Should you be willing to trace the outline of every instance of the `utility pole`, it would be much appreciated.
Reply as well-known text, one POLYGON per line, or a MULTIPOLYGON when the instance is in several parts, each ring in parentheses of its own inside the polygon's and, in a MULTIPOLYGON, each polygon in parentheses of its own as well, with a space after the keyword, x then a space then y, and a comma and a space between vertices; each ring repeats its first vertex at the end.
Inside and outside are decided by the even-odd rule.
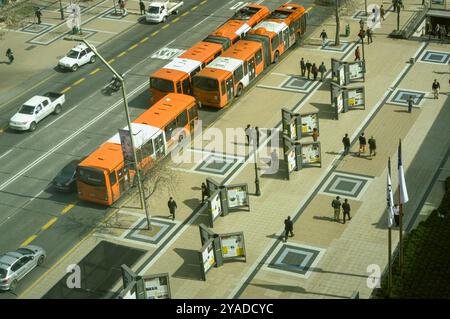
POLYGON ((64 20, 64 11, 62 5, 62 0, 59 0, 60 11, 61 19, 62 20, 64 20))
POLYGON ((255 192, 255 196, 259 196, 261 195, 260 184, 258 173, 257 158, 257 151, 256 136, 254 136, 252 137, 253 141, 254 157, 254 161, 255 179, 255 186, 256 190, 255 192))
POLYGON ((335 46, 341 45, 340 44, 340 25, 339 8, 339 0, 335 0, 335 8, 336 26, 335 42, 335 46))

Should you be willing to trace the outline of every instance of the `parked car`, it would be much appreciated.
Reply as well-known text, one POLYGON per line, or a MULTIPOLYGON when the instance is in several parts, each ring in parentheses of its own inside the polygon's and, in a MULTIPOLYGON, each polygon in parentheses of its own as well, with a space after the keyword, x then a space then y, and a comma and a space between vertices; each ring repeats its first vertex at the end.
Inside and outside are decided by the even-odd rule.
POLYGON ((165 22, 170 14, 178 14, 184 3, 182 0, 175 1, 161 0, 153 1, 149 4, 146 14, 146 22, 154 22, 156 23, 165 22))
POLYGON ((31 98, 22 105, 14 116, 10 120, 9 127, 16 130, 27 130, 34 131, 36 128, 38 122, 39 122, 52 113, 58 114, 62 111, 62 106, 65 102, 65 95, 63 94, 49 92, 41 96, 35 96, 31 98))
POLYGON ((0 290, 9 290, 14 291, 19 281, 34 268, 42 264, 46 257, 46 253, 43 248, 29 244, 28 246, 22 247, 13 252, 9 252, 0 256, 0 290))
POLYGON ((79 44, 79 45, 71 49, 66 56, 59 60, 58 66, 63 69, 68 69, 72 71, 77 71, 79 67, 84 65, 88 63, 94 63, 96 60, 96 56, 94 52, 88 47, 84 44, 79 44))
POLYGON ((56 176, 53 180, 52 183, 56 190, 63 192, 72 192, 76 191, 76 170, 78 165, 85 157, 78 160, 73 160, 66 165, 56 176))

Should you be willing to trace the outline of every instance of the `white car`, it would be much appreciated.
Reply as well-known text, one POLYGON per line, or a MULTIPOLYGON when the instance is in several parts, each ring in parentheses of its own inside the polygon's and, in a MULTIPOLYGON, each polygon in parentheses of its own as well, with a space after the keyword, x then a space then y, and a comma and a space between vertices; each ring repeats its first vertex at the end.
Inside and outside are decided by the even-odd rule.
POLYGON ((62 111, 62 106, 65 102, 65 95, 63 94, 49 92, 42 96, 35 96, 30 99, 21 106, 18 111, 10 120, 9 127, 16 130, 27 131, 25 130, 33 131, 35 130, 38 122, 39 122, 52 113, 58 114, 62 111))
POLYGON ((59 60, 58 66, 63 69, 69 69, 72 71, 77 71, 79 67, 85 64, 90 63, 94 63, 96 60, 96 56, 94 52, 88 47, 84 44, 79 44, 79 45, 71 49, 66 56, 59 60))

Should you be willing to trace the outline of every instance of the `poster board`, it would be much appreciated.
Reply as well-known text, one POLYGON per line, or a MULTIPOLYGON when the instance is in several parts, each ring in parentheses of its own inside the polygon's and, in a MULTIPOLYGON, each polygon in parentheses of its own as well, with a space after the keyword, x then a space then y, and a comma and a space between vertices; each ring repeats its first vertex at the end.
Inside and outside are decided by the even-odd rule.
POLYGON ((314 166, 319 165, 321 168, 321 149, 320 142, 312 142, 314 143, 309 143, 301 144, 300 149, 301 147, 301 167, 308 166, 314 166))
POLYGON ((119 138, 120 138, 121 147, 125 163, 134 163, 134 159, 133 152, 131 137, 130 131, 122 129, 118 129, 119 138))
POLYGON ((220 194, 221 192, 220 190, 216 190, 208 199, 208 204, 210 220, 210 226, 213 227, 214 223, 214 222, 222 213, 222 203, 220 194))
POLYGON ((288 181, 290 178, 290 173, 291 175, 294 171, 298 171, 300 168, 299 162, 300 160, 300 146, 301 145, 297 144, 286 136, 283 136, 284 163, 285 164, 286 178, 288 181))
POLYGON ((199 227, 201 243, 202 247, 209 239, 212 239, 216 234, 207 228, 204 224, 200 224, 199 227))
POLYGON ((331 104, 334 109, 335 113, 336 119, 339 119, 339 114, 343 112, 345 112, 344 106, 344 102, 343 89, 342 87, 334 83, 331 83, 330 89, 331 93, 331 104))
POLYGON ((169 278, 169 273, 163 273, 161 274, 151 275, 143 277, 144 284, 146 292, 146 299, 171 299, 170 283, 169 278))
POLYGON ((346 88, 345 90, 346 104, 346 111, 353 109, 365 109, 365 91, 364 86, 360 86, 358 87, 346 88))
POLYGON ((246 262, 246 250, 245 245, 244 236, 243 232, 238 232, 234 233, 223 234, 219 235, 220 239, 220 244, 221 248, 222 256, 224 260, 238 258, 242 259, 243 258, 246 262))
POLYGON ((219 183, 214 180, 210 178, 207 178, 206 181, 206 185, 208 189, 210 195, 211 194, 213 193, 220 188, 220 183, 219 183))
POLYGON ((319 119, 318 112, 311 112, 313 113, 308 113, 300 114, 301 128, 301 137, 307 136, 311 136, 313 132, 313 130, 315 127, 319 133, 319 119))
POLYGON ((346 67, 347 79, 346 84, 365 79, 365 60, 358 60, 360 61, 356 61, 346 62, 346 67))
POLYGON ((346 74, 345 69, 345 62, 340 60, 334 59, 332 57, 331 61, 332 73, 332 83, 334 83, 341 86, 346 84, 346 80, 345 75, 346 74))
POLYGON ((289 137, 290 139, 295 140, 299 139, 301 136, 301 124, 300 120, 299 115, 298 113, 295 113, 283 108, 282 111, 282 120, 283 134, 289 137))
POLYGON ((202 276, 202 280, 206 280, 206 275, 209 271, 216 263, 215 252, 212 238, 205 243, 205 245, 200 249, 199 254, 199 259, 202 276))
POLYGON ((226 186, 227 201, 228 205, 228 209, 237 209, 246 207, 250 209, 248 190, 248 184, 236 184, 234 185, 230 185, 226 186))

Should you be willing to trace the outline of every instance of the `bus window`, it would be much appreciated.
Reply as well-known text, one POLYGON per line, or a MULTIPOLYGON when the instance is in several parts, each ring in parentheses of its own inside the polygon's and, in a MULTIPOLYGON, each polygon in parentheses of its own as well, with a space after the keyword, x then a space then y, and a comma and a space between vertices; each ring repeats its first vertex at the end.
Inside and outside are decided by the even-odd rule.
POLYGON ((183 85, 183 93, 186 94, 191 95, 191 89, 190 82, 188 78, 187 77, 184 81, 183 79, 182 87, 183 85))
POLYGON ((256 65, 259 65, 262 61, 262 53, 260 49, 255 55, 256 61, 256 65))
POLYGON ((77 172, 79 181, 80 180, 84 183, 93 186, 106 186, 105 177, 103 170, 98 169, 89 167, 78 167, 77 172))
POLYGON ((188 124, 188 120, 186 111, 183 111, 183 112, 179 114, 176 120, 177 121, 177 125, 179 128, 183 128, 184 127, 188 124))
POLYGON ((111 172, 109 176, 110 184, 111 186, 116 184, 117 180, 116 176, 116 172, 114 171, 112 172, 111 172))
POLYGON ((218 52, 214 55, 214 59, 221 55, 222 52, 218 51, 220 52, 218 52))
POLYGON ((153 145, 152 140, 148 140, 141 148, 144 155, 145 156, 149 156, 153 155, 153 145))
POLYGON ((165 133, 166 141, 168 141, 172 136, 173 129, 174 130, 175 130, 177 126, 176 125, 176 120, 174 119, 173 121, 168 124, 165 128, 165 133))
POLYGON ((201 70, 201 67, 200 66, 198 67, 193 71, 192 72, 190 75, 192 77, 196 74, 201 70))
POLYGON ((180 80, 178 83, 177 81, 177 89, 176 93, 182 93, 182 88, 180 80))
POLYGON ((193 107, 189 109, 189 120, 192 121, 198 117, 198 110, 196 106, 194 105, 193 107))
POLYGON ((223 79, 221 82, 221 93, 223 96, 226 92, 225 82, 223 79))
POLYGON ((297 19, 297 20, 293 22, 293 26, 294 30, 299 30, 300 26, 300 19, 297 19))
POLYGON ((174 87, 173 82, 168 80, 157 78, 150 78, 150 87, 160 91, 163 92, 174 92, 174 87))
POLYGON ((193 78, 193 80, 194 86, 202 90, 209 91, 217 91, 219 87, 218 85, 218 81, 214 79, 209 78, 207 77, 197 76, 193 78))
POLYGON ((271 41, 272 51, 274 51, 278 48, 279 42, 278 36, 274 36, 276 37, 273 37, 271 41))
POLYGON ((231 42, 234 44, 240 40, 240 37, 238 37, 231 42))
POLYGON ((244 63, 244 76, 247 75, 248 71, 248 63, 246 60, 244 63))
POLYGON ((243 69, 242 65, 240 66, 233 72, 234 78, 234 82, 236 83, 242 79, 243 77, 243 69))

